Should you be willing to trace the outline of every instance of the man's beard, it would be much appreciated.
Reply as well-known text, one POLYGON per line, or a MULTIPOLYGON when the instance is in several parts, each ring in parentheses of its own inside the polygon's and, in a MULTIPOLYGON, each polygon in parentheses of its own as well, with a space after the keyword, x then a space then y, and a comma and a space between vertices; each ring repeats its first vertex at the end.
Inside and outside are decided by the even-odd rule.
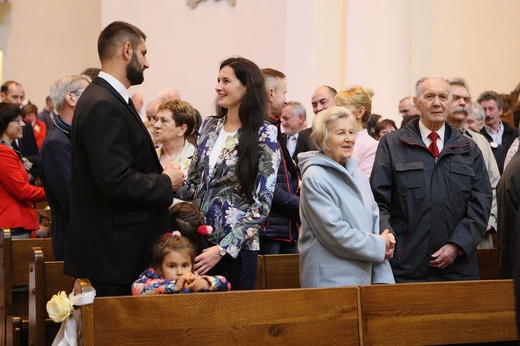
POLYGON ((141 84, 144 80, 144 76, 142 68, 137 58, 135 53, 134 53, 130 62, 127 66, 126 71, 126 76, 129 81, 130 81, 131 85, 137 85, 141 84))

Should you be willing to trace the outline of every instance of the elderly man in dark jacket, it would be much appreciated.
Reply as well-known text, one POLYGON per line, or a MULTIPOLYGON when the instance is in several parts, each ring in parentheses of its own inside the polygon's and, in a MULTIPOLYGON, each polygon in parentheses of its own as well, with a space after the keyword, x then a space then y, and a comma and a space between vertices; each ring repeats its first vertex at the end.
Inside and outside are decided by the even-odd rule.
POLYGON ((379 145, 370 181, 374 195, 380 210, 381 230, 388 229, 395 234, 397 241, 395 253, 391 263, 396 282, 401 282, 479 279, 476 247, 484 236, 490 212, 492 193, 482 154, 476 143, 462 136, 455 128, 445 121, 450 108, 451 92, 449 81, 439 76, 421 78, 417 83, 415 102, 420 112, 420 119, 413 120, 402 129, 384 136, 379 145))

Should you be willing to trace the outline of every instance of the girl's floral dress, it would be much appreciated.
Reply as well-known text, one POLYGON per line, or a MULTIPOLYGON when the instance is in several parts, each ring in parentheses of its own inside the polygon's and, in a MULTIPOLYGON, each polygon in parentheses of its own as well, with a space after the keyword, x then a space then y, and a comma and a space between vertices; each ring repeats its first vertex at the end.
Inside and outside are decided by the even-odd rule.
MULTIPOLYGON (((147 268, 132 285, 131 290, 133 295, 165 294, 171 294, 175 293, 174 288, 177 280, 168 280, 157 274, 153 268, 147 268)), ((202 276, 210 285, 208 292, 223 291, 228 291, 231 289, 231 285, 225 277, 221 276, 202 276)), ((189 289, 182 289, 179 293, 190 293, 189 289)))

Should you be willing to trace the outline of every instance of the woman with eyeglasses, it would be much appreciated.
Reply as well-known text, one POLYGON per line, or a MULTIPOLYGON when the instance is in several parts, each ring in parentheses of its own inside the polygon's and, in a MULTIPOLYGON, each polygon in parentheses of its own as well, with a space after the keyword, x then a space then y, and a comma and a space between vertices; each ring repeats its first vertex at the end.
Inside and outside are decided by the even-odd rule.
POLYGON ((22 119, 20 108, 15 104, 1 102, 0 107, 0 224, 0 228, 10 228, 12 238, 29 238, 32 231, 39 229, 39 223, 34 208, 34 203, 45 200, 46 196, 43 188, 34 186, 29 184, 28 175, 28 171, 31 167, 31 163, 21 156, 21 154, 13 149, 12 144, 15 140, 22 138, 22 130, 25 125, 22 119))

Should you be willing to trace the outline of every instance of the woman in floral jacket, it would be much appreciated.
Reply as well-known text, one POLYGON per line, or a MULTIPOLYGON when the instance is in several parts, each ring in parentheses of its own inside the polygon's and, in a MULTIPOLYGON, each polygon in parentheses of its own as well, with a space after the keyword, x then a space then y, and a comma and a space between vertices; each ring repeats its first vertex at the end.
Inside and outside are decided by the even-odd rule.
POLYGON ((201 211, 205 218, 206 224, 213 227, 213 231, 206 239, 214 245, 206 249, 195 260, 195 270, 200 276, 210 272, 224 275, 230 282, 233 289, 254 289, 256 281, 257 257, 259 249, 259 238, 258 231, 268 215, 271 205, 280 157, 276 138, 277 132, 276 128, 265 121, 267 114, 267 101, 263 77, 257 65, 246 59, 238 57, 225 60, 221 64, 216 89, 217 95, 217 115, 208 117, 202 124, 195 152, 185 184, 177 191, 178 198, 192 201, 201 211))

